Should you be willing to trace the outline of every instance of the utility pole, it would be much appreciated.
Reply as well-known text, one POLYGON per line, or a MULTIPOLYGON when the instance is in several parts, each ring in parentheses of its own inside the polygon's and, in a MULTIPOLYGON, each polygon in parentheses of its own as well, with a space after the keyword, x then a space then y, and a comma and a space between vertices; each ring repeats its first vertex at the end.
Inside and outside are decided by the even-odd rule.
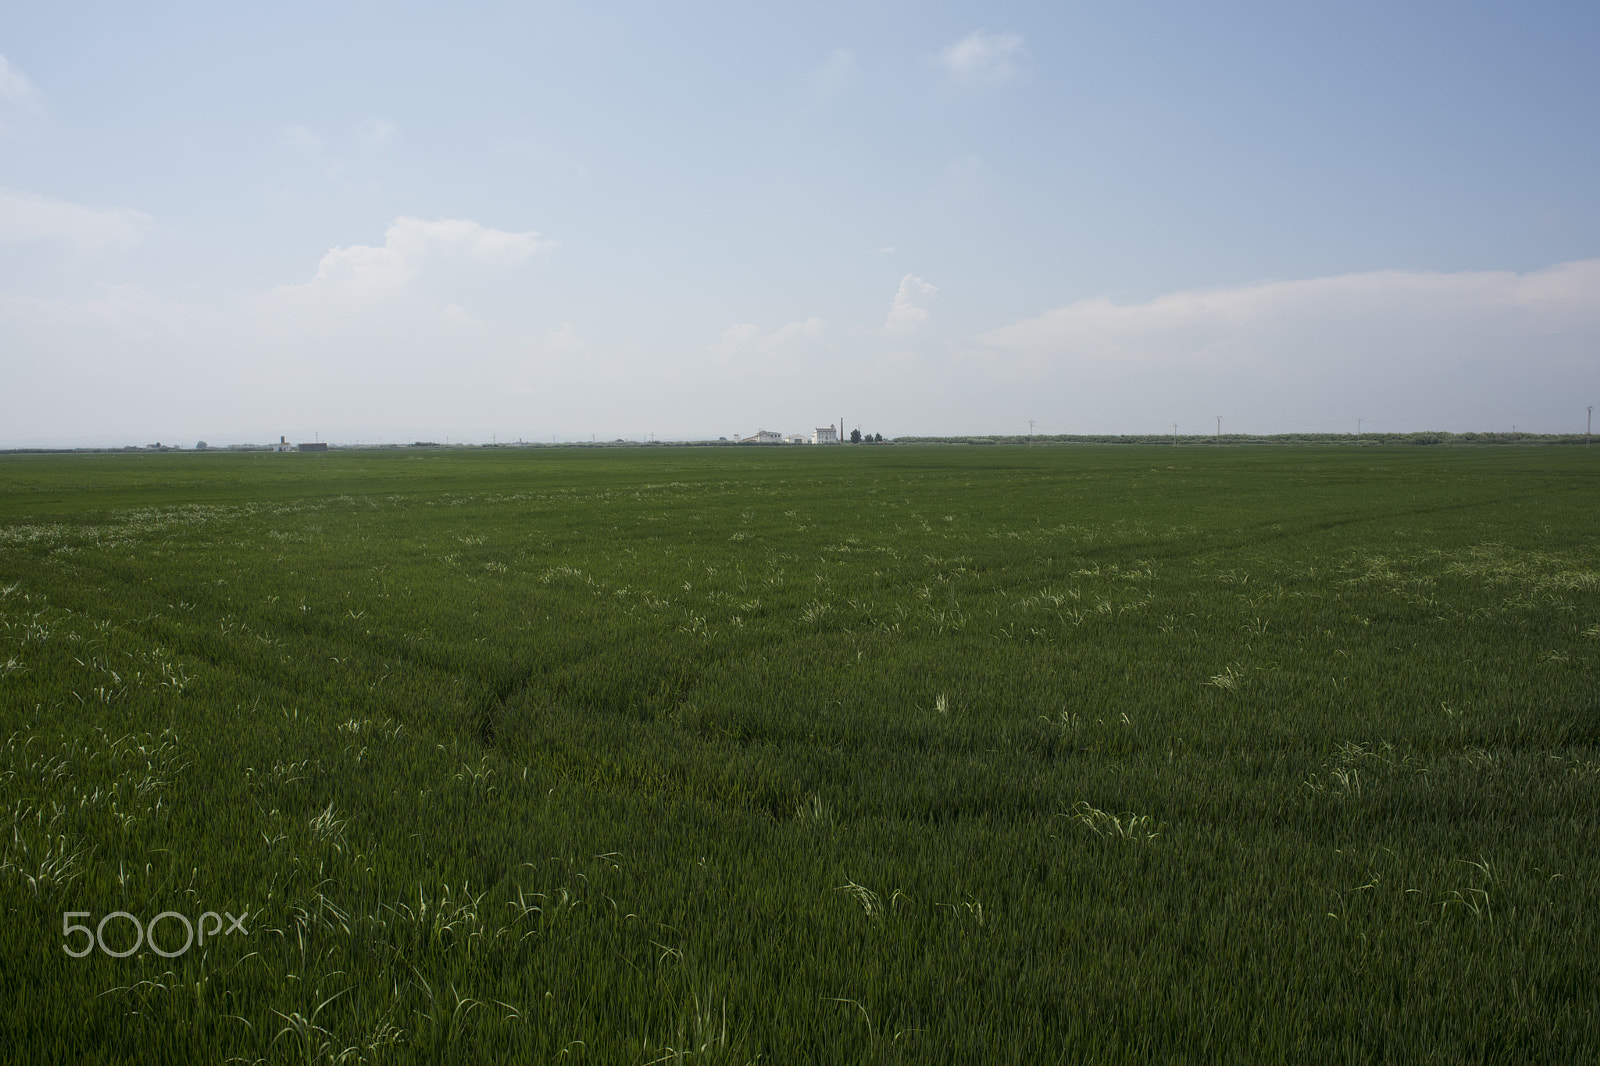
POLYGON ((1034 433, 1034 429, 1037 421, 1033 419, 1029 419, 1028 422, 1030 428, 1028 444, 1031 446, 1033 442, 1032 440, 1034 433))
POLYGON ((1587 409, 1588 415, 1588 420, 1586 424, 1586 448, 1590 447, 1590 442, 1592 426, 1592 413, 1594 409, 1593 405, 1588 405, 1587 409))
POLYGON ((1358 426, 1358 446, 1361 442, 1362 434, 1362 419, 1358 418, 1357 420, 1358 426))
POLYGON ((1177 447, 1178 441, 1178 423, 1173 423, 1174 446, 1177 447))
POLYGON ((1216 416, 1217 427, 1217 431, 1216 438, 1218 444, 1220 445, 1220 416, 1216 416))

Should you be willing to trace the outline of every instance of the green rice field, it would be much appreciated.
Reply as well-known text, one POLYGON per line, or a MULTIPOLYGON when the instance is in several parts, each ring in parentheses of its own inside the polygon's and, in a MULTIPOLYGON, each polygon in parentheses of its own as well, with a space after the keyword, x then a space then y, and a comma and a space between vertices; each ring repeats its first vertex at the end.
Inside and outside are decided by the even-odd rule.
POLYGON ((1196 446, 495 449, 0 456, 0 1063, 1595 1063, 1600 1051, 1600 453, 1580 447, 1212 447, 1196 446))

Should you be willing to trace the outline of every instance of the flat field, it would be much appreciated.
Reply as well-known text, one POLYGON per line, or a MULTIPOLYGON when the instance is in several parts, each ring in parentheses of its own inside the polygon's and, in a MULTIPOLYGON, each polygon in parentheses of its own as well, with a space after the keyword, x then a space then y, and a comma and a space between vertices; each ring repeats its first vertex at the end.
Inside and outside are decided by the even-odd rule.
POLYGON ((0 462, 0 1062, 1018 1063, 1071 1062, 1594 1062, 1600 1053, 1600 453, 1577 449, 839 447, 10 456, 0 462))

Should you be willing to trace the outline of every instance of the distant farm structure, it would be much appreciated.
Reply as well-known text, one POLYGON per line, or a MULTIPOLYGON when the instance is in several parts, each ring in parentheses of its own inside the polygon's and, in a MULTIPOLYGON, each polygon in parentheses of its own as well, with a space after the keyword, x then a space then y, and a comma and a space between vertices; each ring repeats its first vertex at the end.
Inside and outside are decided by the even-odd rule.
POLYGON ((736 442, 742 444, 835 444, 841 442, 842 424, 838 427, 831 425, 814 429, 809 436, 802 433, 785 434, 760 428, 753 436, 735 438, 736 442))
POLYGON ((325 442, 305 442, 297 444, 290 444, 284 436, 280 436, 280 440, 271 446, 272 452, 325 452, 329 450, 329 445, 325 442))

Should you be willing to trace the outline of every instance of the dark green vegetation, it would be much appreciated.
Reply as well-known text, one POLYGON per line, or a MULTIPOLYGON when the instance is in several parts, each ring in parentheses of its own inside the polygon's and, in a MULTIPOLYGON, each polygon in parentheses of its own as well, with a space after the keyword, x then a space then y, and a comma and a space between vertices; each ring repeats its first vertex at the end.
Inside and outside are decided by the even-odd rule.
MULTIPOLYGON (((1577 449, 860 448, 9 457, 0 466, 0 1062, 1183 1062, 1593 1062, 1600 1042, 1594 962, 1600 955, 1600 551, 1594 536, 1600 454, 1579 450, 1577 449), (249 912, 247 935, 217 936, 179 956, 68 957, 62 928, 121 910, 147 923, 162 912, 249 912)), ((120 918, 104 929, 115 951, 134 939, 120 918)), ((174 951, 183 929, 168 918, 160 942, 174 951)))
POLYGON ((1515 444, 1523 446, 1552 445, 1588 445, 1592 442, 1586 433, 1544 434, 1521 432, 1476 432, 1456 433, 1445 431, 1338 433, 1291 433, 1267 435, 1219 433, 1184 434, 1175 442, 1173 434, 1096 434, 1040 434, 1028 436, 1017 434, 956 437, 903 436, 895 439, 899 443, 938 443, 984 445, 1007 444, 1115 444, 1184 446, 1293 445, 1313 444, 1358 447, 1397 445, 1423 445, 1474 446, 1515 444))

